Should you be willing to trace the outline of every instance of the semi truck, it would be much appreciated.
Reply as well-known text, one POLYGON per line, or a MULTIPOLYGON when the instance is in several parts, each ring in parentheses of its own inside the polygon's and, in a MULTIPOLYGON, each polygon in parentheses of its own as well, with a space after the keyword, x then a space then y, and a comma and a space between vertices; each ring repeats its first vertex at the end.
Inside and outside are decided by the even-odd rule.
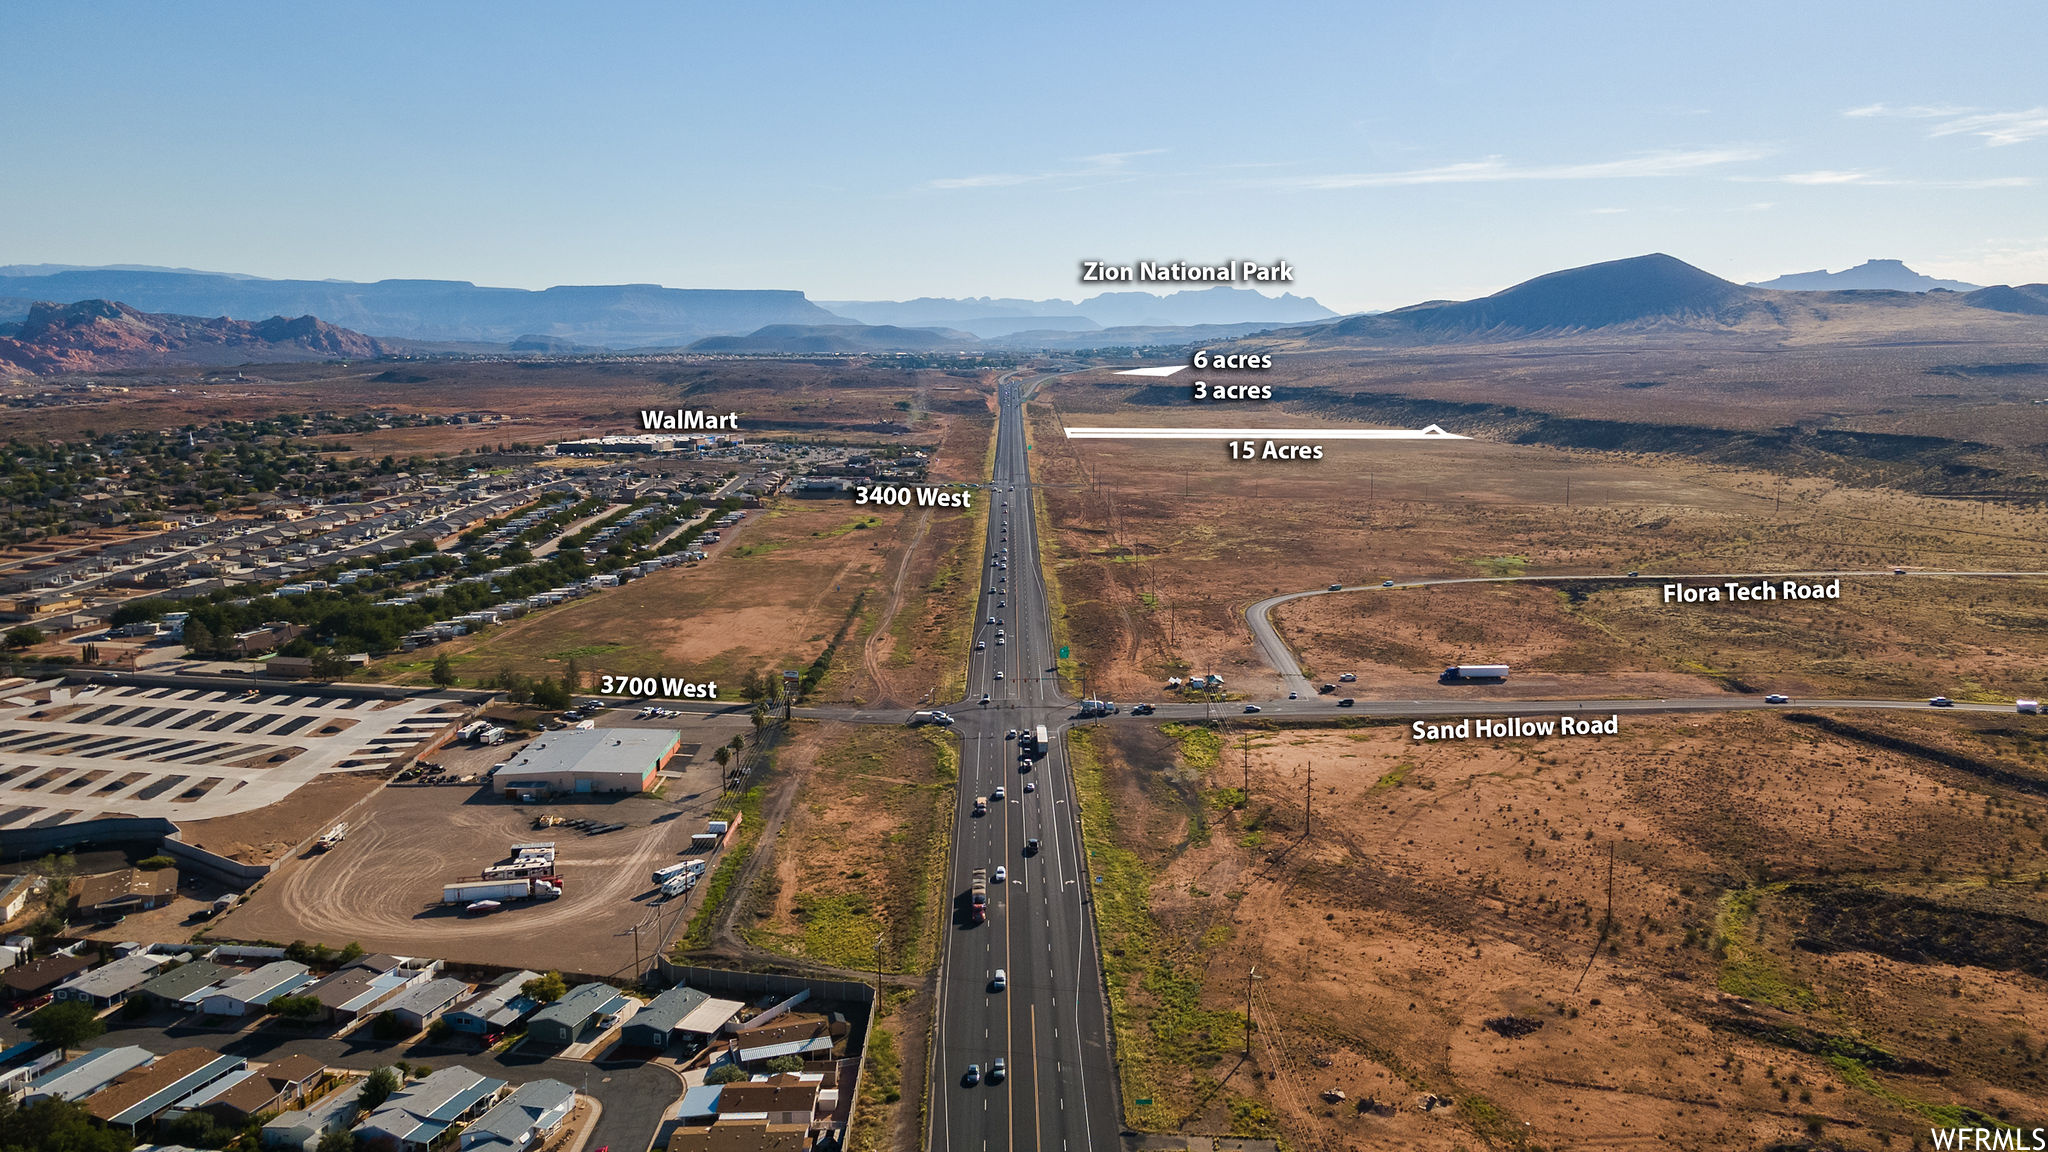
POLYGON ((949 726, 953 724, 953 718, 947 713, 941 710, 914 711, 909 722, 912 726, 927 724, 935 724, 941 726, 949 726))
POLYGON ((344 822, 335 825, 319 838, 315 846, 316 850, 323 853, 339 845, 345 838, 348 831, 348 825, 344 822))
POLYGON ((1441 678, 1445 680, 1475 680, 1479 679, 1502 680, 1509 675, 1509 666, 1504 664, 1476 664, 1474 665, 1454 665, 1446 668, 1441 678))
POLYGON ((690 860, 667 866, 656 870, 652 875, 653 883, 664 884, 676 876, 701 874, 706 866, 703 860, 690 860))
POLYGON ((970 889, 970 897, 973 923, 980 924, 986 921, 987 893, 987 870, 978 868, 973 871, 970 889))
POLYGON ((557 876, 485 881, 460 882, 444 885, 443 904, 469 904, 486 900, 506 901, 517 900, 550 900, 561 895, 561 879, 557 876))
POLYGON ((1092 718, 1117 714, 1120 710, 1114 701, 1085 699, 1080 703, 1080 715, 1085 718, 1092 718))
POLYGON ((1049 749, 1049 733, 1045 725, 1039 725, 1032 729, 1024 729, 1020 734, 1021 752, 1027 755, 1044 755, 1049 749))

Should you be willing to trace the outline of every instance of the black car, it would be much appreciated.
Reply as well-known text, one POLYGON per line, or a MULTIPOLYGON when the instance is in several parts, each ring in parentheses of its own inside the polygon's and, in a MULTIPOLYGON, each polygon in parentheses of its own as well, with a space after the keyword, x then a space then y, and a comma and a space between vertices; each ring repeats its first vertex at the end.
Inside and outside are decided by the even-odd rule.
POLYGON ((1337 703, 1337 707, 1354 707, 1354 698, 1342 698, 1337 703))
POLYGON ((1329 694, 1334 693, 1337 689, 1335 683, 1326 683, 1319 686, 1317 690, 1318 694, 1329 694))
POLYGON ((1034 856, 1039 852, 1040 840, 1036 837, 1027 839, 1024 849, 1024 855, 1029 856, 1034 856))
POLYGON ((1152 715, 1155 711, 1154 706, 1148 703, 1134 706, 1131 710, 1130 715, 1135 716, 1152 715))

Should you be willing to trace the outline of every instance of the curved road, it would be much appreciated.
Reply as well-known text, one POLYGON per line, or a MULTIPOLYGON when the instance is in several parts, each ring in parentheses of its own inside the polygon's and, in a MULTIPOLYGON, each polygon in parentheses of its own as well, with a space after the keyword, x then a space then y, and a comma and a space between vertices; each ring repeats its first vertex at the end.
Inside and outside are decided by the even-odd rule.
MULTIPOLYGON (((2048 571, 1956 571, 1910 570, 1904 573, 1882 570, 1795 571, 1760 573, 1701 573, 1634 575, 1596 574, 1577 575, 1565 574, 1443 578, 1395 582, 1390 585, 1349 585, 1277 595, 1252 604, 1244 614, 1260 653, 1282 678, 1287 690, 1309 697, 1315 694, 1315 686, 1302 674, 1299 663, 1274 626, 1269 613, 1279 605, 1304 598, 1342 593, 1451 585, 1526 582, 1593 581, 1632 584, 1655 584, 1682 582, 1718 584, 1734 581, 1867 577, 1964 577, 2015 578, 2048 576, 2048 571)), ((1832 702, 1847 707, 1904 706, 1907 702, 1892 701, 1863 703, 1844 701, 1832 702)), ((1743 707, 1738 701, 1728 701, 1723 707, 1743 707)))

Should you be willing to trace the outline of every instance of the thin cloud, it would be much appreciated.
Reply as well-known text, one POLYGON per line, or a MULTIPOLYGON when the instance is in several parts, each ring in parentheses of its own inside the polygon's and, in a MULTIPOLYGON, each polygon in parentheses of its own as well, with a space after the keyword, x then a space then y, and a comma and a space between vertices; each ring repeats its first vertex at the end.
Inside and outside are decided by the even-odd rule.
POLYGON ((1093 154, 1078 158, 1074 167, 1031 173, 994 173, 933 179, 923 186, 929 190, 961 190, 1006 187, 1063 180, 1094 179, 1125 174, 1130 161, 1138 158, 1163 153, 1163 148, 1093 154))
POLYGON ((1983 138, 1987 147, 2002 147, 2048 138, 2048 107, 2009 111, 1991 111, 1963 106, 1935 105, 1892 106, 1880 103, 1846 110, 1843 114, 1849 118, 1886 117, 1940 120, 1927 131, 1930 137, 1973 135, 1983 138))
POLYGON ((1682 175, 1725 165, 1753 161, 1769 155, 1767 151, 1751 148, 1657 151, 1614 160, 1569 164, 1532 165, 1515 163, 1499 156, 1439 166, 1390 172, 1322 174, 1273 181, 1278 186, 1309 190, 1330 190, 1446 184, 1655 178, 1682 175))
POLYGON ((1816 170, 1767 176, 1732 176, 1729 180, 1741 183, 1775 183, 1814 187, 1837 186, 1882 187, 1906 187, 1951 190, 1965 190, 2028 187, 2037 183, 2033 177, 2015 176, 1951 180, 1926 180, 1897 178, 1866 170, 1816 170))

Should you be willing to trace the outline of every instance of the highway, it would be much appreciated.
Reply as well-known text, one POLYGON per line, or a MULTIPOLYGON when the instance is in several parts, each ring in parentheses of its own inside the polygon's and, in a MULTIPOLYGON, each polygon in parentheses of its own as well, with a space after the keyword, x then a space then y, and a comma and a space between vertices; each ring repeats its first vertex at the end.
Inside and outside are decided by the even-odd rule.
MULTIPOLYGON (((1273 609, 1285 603, 1309 597, 1358 592, 1371 592, 1454 585, 1529 582, 1608 582, 1650 585, 1684 583, 1694 586, 1717 585, 1731 581, 1804 580, 1868 577, 1899 578, 2019 578, 2048 576, 2048 571, 1952 571, 1909 569, 1903 572, 1884 569, 1731 573, 1567 574, 1439 578, 1320 588, 1268 597, 1249 606, 1244 615, 1261 655, 1281 677, 1286 689, 1306 697, 1314 695, 1315 686, 1304 676, 1292 651, 1280 636, 1270 616, 1273 609)), ((1888 701, 1866 703, 1832 702, 1845 707, 1902 707, 1910 702, 1888 701)), ((1721 698, 1720 707, 1743 707, 1740 699, 1721 698)), ((1701 708, 1664 710, 1705 710, 1701 708)))
MULTIPOLYGON (((962 765, 948 883, 952 901, 945 931, 931 1061, 927 1148, 957 1152, 1026 1152, 1116 1147, 1121 1127, 1120 1095, 1109 1045, 1109 1025, 1062 726, 1074 708, 1060 693, 1048 603, 1038 556, 1022 407, 1029 385, 1007 376, 1001 383, 997 449, 988 506, 987 553, 966 700, 952 708, 962 765), (1041 725, 1053 732, 1051 751, 1021 770, 1018 744, 1008 733, 1041 725), (966 896, 976 867, 990 872, 987 921, 972 924, 966 896), (983 816, 973 815, 973 798, 991 797, 998 786, 1007 794, 983 816), (992 1084, 984 1075, 997 1058, 1005 1060, 1009 1074, 992 1084), (962 1082, 969 1064, 979 1064, 985 1079, 972 1087, 962 1082), (1007 972, 1007 990, 993 991, 990 983, 997 969, 1007 972), (1004 884, 991 879, 997 866, 1008 869, 1004 884), (1025 854, 1031 837, 1042 844, 1037 854, 1025 854)), ((904 713, 858 717, 901 723, 904 713)))

